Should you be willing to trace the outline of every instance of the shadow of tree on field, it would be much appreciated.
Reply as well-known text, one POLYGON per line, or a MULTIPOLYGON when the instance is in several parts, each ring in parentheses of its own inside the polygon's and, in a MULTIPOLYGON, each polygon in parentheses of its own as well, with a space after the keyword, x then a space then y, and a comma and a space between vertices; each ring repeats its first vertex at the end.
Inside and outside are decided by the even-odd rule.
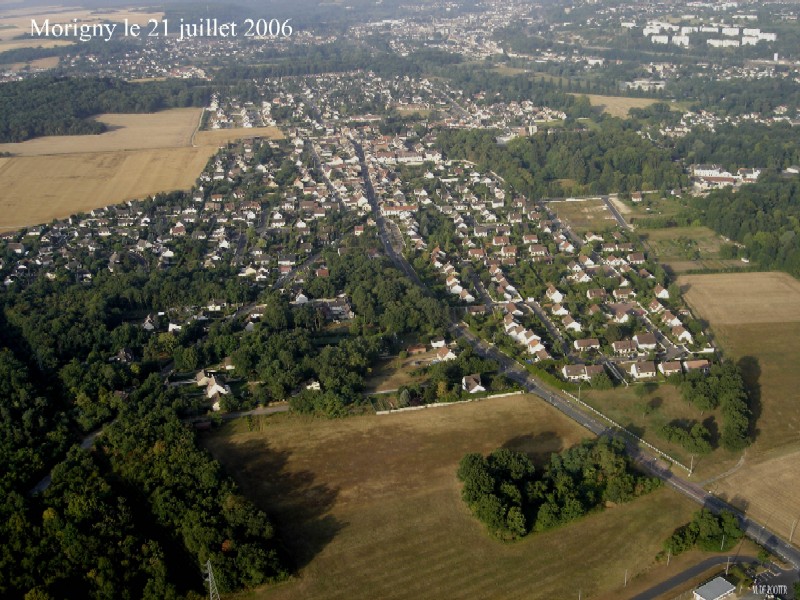
POLYGON ((744 356, 736 363, 741 372, 746 389, 748 393, 748 401, 751 413, 749 432, 751 438, 755 440, 760 433, 757 424, 762 412, 762 404, 760 379, 762 372, 759 361, 755 356, 744 356))
POLYGON ((536 464, 542 464, 549 461, 552 453, 560 453, 564 448, 563 438, 555 432, 551 431, 547 431, 537 434, 525 434, 514 437, 505 442, 502 446, 503 448, 526 453, 536 464))
POLYGON ((714 416, 710 416, 702 421, 702 425, 708 430, 709 434, 709 441, 713 449, 714 448, 718 448, 720 441, 720 433, 718 425, 716 420, 714 416))
POLYGON ((319 482, 315 472, 308 470, 293 470, 289 465, 290 451, 273 449, 265 440, 250 440, 241 444, 232 444, 225 448, 224 456, 217 457, 240 486, 247 497, 268 514, 280 540, 287 549, 295 567, 299 569, 305 566, 334 539, 337 534, 347 525, 329 513, 336 501, 340 490, 319 482))

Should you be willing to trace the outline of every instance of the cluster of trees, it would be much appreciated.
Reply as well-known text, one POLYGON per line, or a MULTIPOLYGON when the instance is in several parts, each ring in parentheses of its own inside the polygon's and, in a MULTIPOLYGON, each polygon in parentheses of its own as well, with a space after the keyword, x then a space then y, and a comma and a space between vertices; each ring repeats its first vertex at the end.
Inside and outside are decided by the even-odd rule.
POLYGON ((429 404, 439 402, 451 402, 459 400, 468 395, 461 387, 463 377, 474 374, 480 374, 483 387, 493 392, 505 391, 513 387, 513 383, 505 376, 498 373, 498 364, 494 361, 480 358, 474 352, 471 346, 465 345, 459 347, 457 359, 435 363, 421 370, 426 376, 425 383, 406 386, 401 386, 398 390, 398 406, 403 407, 413 404, 429 404))
POLYGON ((237 372, 262 382, 259 391, 261 400, 281 400, 290 396, 293 409, 299 412, 339 416, 361 401, 364 382, 379 354, 389 348, 400 335, 412 332, 426 336, 441 335, 448 321, 447 309, 442 303, 424 295, 382 255, 371 257, 368 251, 376 241, 372 235, 362 237, 341 256, 335 251, 324 251, 323 256, 329 272, 328 277, 313 277, 307 282, 305 291, 312 298, 331 298, 343 291, 350 302, 355 315, 347 331, 332 337, 323 330, 327 319, 322 310, 308 305, 292 306, 284 295, 272 294, 264 299, 263 316, 254 330, 239 337, 232 356, 237 372), (299 390, 302 383, 315 379, 320 385, 321 390, 299 390))
POLYGON ((711 366, 710 372, 707 376, 700 372, 691 372, 682 377, 679 387, 683 398, 701 410, 714 410, 720 406, 723 418, 720 439, 721 446, 729 450, 740 450, 750 444, 750 427, 751 413, 747 391, 739 368, 733 363, 729 361, 711 366))
POLYGON ((706 198, 698 199, 697 204, 702 222, 724 236, 745 245, 747 254, 751 260, 757 261, 762 268, 783 270, 796 277, 800 276, 800 178, 788 178, 772 173, 762 175, 757 183, 744 186, 736 192, 726 189, 712 192, 706 198))
POLYGON ((677 529, 664 543, 664 552, 676 555, 696 547, 706 551, 718 552, 730 549, 742 538, 743 533, 734 514, 725 510, 716 515, 707 509, 702 509, 694 514, 692 520, 687 524, 677 529))
POLYGON ((585 193, 629 192, 644 189, 669 189, 681 186, 682 180, 681 167, 673 161, 669 151, 662 149, 614 121, 604 121, 599 129, 588 131, 553 131, 513 140, 506 146, 498 146, 491 131, 474 130, 444 131, 439 134, 438 145, 449 158, 470 160, 477 163, 482 170, 490 170, 499 174, 516 190, 530 197, 577 195, 585 193))
POLYGON ((689 427, 685 427, 679 424, 674 423, 662 426, 658 431, 659 435, 666 440, 678 444, 691 453, 704 454, 711 452, 712 448, 709 431, 702 423, 694 423, 689 427))
POLYGON ((227 84, 247 80, 326 73, 347 72, 357 70, 371 71, 385 77, 400 76, 420 76, 427 71, 434 70, 461 62, 460 55, 434 49, 420 49, 405 57, 390 51, 367 50, 347 42, 339 42, 331 44, 299 49, 295 52, 283 52, 269 61, 269 65, 257 64, 226 65, 215 76, 214 83, 227 84))
POLYGON ((462 497, 479 519, 497 536, 507 539, 519 538, 532 531, 542 531, 565 524, 603 506, 607 502, 622 503, 653 490, 661 483, 658 479, 644 477, 634 472, 624 451, 624 444, 621 440, 602 437, 595 440, 588 440, 559 454, 552 454, 550 464, 538 472, 525 454, 507 449, 499 449, 487 457, 474 453, 468 454, 461 460, 457 474, 463 484, 462 497))
POLYGON ((154 112, 165 108, 206 105, 208 98, 208 88, 185 81, 168 81, 143 84, 129 83, 119 79, 101 78, 74 78, 46 76, 11 82, 3 86, 3 92, 0 96, 0 142, 20 142, 37 136, 95 134, 106 131, 106 125, 89 118, 100 113, 133 113, 154 112))
POLYGON ((588 88, 574 89, 571 82, 567 79, 567 86, 544 80, 538 80, 528 75, 505 76, 500 74, 492 68, 476 69, 473 64, 468 67, 448 69, 443 75, 452 81, 453 86, 464 91, 467 96, 473 96, 482 92, 490 101, 519 101, 527 100, 539 106, 544 106, 563 111, 572 119, 596 116, 600 115, 601 109, 593 108, 586 96, 576 96, 569 92, 589 91, 588 88))

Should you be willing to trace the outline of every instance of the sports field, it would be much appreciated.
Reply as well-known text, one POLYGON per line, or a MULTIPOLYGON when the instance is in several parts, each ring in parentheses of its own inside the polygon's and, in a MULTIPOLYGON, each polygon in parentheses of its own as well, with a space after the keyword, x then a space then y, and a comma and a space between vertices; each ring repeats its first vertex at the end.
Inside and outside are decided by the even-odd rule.
POLYGON ((43 137, 16 144, 0 144, 0 152, 10 152, 16 155, 10 158, 0 158, 0 185, 4 191, 0 203, 0 230, 11 230, 68 216, 74 213, 163 192, 191 188, 210 157, 222 143, 244 137, 261 136, 275 138, 283 137, 280 130, 275 127, 234 129, 196 132, 202 111, 199 107, 169 110, 151 114, 118 114, 102 115, 97 118, 110 126, 110 131, 97 135, 43 137))
POLYGON ((791 525, 800 515, 800 414, 799 405, 800 365, 800 282, 783 273, 741 273, 731 274, 683 276, 678 280, 694 313, 709 321, 718 343, 728 356, 739 362, 755 400, 755 411, 758 417, 755 443, 747 452, 744 464, 733 474, 715 483, 715 490, 779 533, 788 537, 791 525))
POLYGON ((564 598, 580 589, 585 599, 622 588, 626 568, 631 578, 651 567, 664 539, 678 526, 686 522, 696 506, 666 488, 639 500, 591 515, 567 527, 534 536, 514 545, 494 541, 463 505, 455 473, 458 461, 467 451, 487 452, 504 445, 532 453, 538 465, 550 454, 583 439, 588 432, 533 396, 517 396, 435 409, 331 421, 298 418, 289 414, 270 418, 250 432, 244 419, 228 425, 207 439, 205 443, 242 485, 245 493, 273 515, 280 533, 301 565, 298 576, 290 582, 243 596, 251 598, 564 598))

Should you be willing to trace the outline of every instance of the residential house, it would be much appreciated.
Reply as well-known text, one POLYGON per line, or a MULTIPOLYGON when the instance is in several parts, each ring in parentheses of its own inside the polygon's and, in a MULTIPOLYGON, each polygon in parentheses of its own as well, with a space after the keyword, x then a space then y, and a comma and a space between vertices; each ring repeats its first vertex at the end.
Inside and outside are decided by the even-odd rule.
POLYGON ((636 379, 652 378, 657 376, 657 370, 654 362, 639 362, 635 363, 631 366, 630 373, 636 379))
POLYGON ((640 333, 635 335, 634 335, 633 339, 636 343, 639 350, 649 351, 656 350, 658 346, 658 343, 655 335, 651 333, 640 333))
POLYGON ((482 392, 486 390, 482 383, 480 374, 473 374, 462 377, 462 389, 467 392, 471 394, 482 392))

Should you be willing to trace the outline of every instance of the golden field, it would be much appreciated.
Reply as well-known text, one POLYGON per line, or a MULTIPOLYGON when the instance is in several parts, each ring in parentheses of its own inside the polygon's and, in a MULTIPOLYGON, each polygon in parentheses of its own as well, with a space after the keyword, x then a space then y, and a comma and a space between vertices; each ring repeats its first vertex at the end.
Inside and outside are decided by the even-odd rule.
POLYGON ((164 12, 150 12, 131 9, 104 9, 96 11, 74 7, 50 6, 41 6, 36 8, 12 9, 4 10, 0 20, 0 52, 18 48, 39 47, 47 48, 57 46, 70 45, 75 42, 69 39, 60 39, 40 37, 15 40, 14 37, 31 32, 31 19, 36 19, 40 27, 42 21, 49 18, 51 23, 71 23, 73 19, 78 19, 78 23, 122 22, 125 18, 130 23, 137 23, 143 25, 147 25, 149 19, 162 20, 164 12))
POLYGON ((638 98, 610 96, 591 94, 579 94, 587 96, 592 106, 602 107, 605 112, 615 117, 626 118, 631 108, 645 108, 659 101, 658 99, 638 98))
POLYGON ((655 569, 654 559, 664 539, 688 520, 697 506, 667 489, 589 516, 569 526, 531 536, 518 543, 503 543, 491 538, 460 500, 460 485, 455 475, 458 462, 467 451, 487 453, 501 445, 528 452, 540 466, 550 455, 588 436, 588 432, 536 397, 520 395, 466 404, 383 416, 355 417, 343 420, 312 419, 286 414, 258 420, 250 432, 244 420, 233 422, 205 439, 205 445, 239 482, 246 495, 272 514, 279 533, 300 566, 298 575, 286 583, 243 594, 239 598, 563 598, 580 588, 585 599, 605 594, 619 599, 626 568, 631 579, 655 569))
POLYGON ((280 138, 282 134, 278 128, 249 128, 196 132, 203 109, 187 108, 169 110, 151 114, 124 114, 102 115, 97 118, 111 126, 111 130, 99 135, 43 137, 16 144, 0 144, 0 152, 11 152, 16 156, 0 159, 0 185, 4 191, 0 203, 0 230, 12 230, 65 217, 78 212, 147 196, 157 193, 190 188, 220 145, 242 137, 261 136, 280 138))

